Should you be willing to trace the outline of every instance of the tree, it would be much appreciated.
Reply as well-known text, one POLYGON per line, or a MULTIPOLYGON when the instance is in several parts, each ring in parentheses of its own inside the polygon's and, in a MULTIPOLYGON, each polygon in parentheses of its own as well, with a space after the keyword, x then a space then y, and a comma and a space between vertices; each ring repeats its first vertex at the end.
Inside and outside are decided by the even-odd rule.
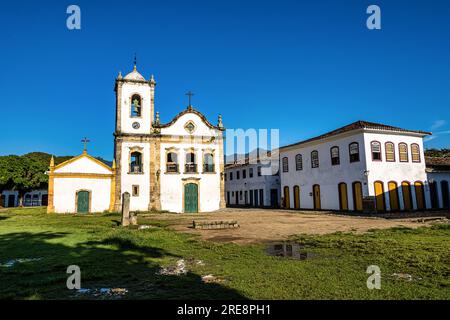
POLYGON ((425 155, 431 157, 450 157, 450 149, 442 148, 444 149, 439 149, 431 148, 433 149, 429 149, 425 150, 425 155))
POLYGON ((10 189, 18 191, 19 195, 19 205, 22 205, 23 201, 23 197, 26 192, 39 188, 45 188, 48 183, 48 177, 45 173, 48 169, 48 164, 45 164, 41 161, 23 156, 10 155, 8 156, 0 157, 0 190, 10 189))

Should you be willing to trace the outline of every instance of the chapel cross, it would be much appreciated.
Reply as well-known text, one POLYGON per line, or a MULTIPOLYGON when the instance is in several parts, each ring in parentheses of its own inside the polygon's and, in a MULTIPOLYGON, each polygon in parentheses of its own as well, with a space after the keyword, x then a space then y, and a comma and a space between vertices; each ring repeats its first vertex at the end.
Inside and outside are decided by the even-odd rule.
POLYGON ((191 107, 191 99, 194 94, 195 93, 193 93, 190 91, 189 91, 184 95, 187 95, 189 97, 188 100, 189 104, 188 102, 188 107, 191 107))
POLYGON ((87 143, 91 142, 90 141, 89 138, 88 140, 86 136, 85 138, 80 141, 84 144, 84 147, 83 152, 87 152, 87 143))

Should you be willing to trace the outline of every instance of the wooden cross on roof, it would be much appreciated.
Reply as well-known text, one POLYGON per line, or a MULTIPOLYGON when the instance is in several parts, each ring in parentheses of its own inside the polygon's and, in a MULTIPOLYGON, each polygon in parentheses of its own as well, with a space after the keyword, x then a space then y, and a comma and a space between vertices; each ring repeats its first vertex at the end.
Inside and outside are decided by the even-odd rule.
POLYGON ((188 97, 188 107, 191 107, 191 99, 194 94, 195 93, 193 93, 190 91, 188 91, 185 95, 189 96, 188 97))
POLYGON ((87 151, 87 143, 91 142, 90 141, 87 137, 83 137, 85 138, 80 141, 84 144, 83 153, 86 153, 87 151))

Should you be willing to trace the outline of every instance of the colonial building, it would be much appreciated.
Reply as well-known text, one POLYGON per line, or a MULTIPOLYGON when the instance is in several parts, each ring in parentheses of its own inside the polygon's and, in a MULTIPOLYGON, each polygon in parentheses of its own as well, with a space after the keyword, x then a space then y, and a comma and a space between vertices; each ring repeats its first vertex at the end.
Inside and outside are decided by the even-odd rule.
POLYGON ((274 175, 262 175, 262 165, 258 158, 253 161, 246 157, 243 161, 225 165, 225 182, 226 200, 227 206, 269 207, 279 207, 281 198, 280 193, 280 178, 278 173, 274 175))
POLYGON ((0 207, 14 207, 22 205, 26 207, 37 206, 47 206, 48 202, 48 195, 47 190, 33 190, 25 193, 23 197, 23 203, 21 204, 19 202, 19 191, 6 190, 1 193, 0 198, 0 207))
POLYGON ((449 188, 450 176, 450 158, 446 157, 426 157, 426 170, 430 193, 431 205, 432 209, 450 209, 450 192, 449 188))
POLYGON ((280 148, 281 170, 281 184, 284 207, 299 209, 353 210, 358 211, 373 209, 380 212, 423 209, 431 207, 423 148, 423 138, 431 133, 414 130, 408 130, 381 124, 359 121, 325 134, 280 148))
POLYGON ((225 206, 224 191, 223 130, 222 120, 220 115, 217 125, 213 125, 198 111, 193 108, 191 104, 168 123, 164 124, 160 122, 159 112, 155 112, 155 89, 156 83, 152 75, 148 81, 138 71, 135 64, 133 71, 124 77, 119 73, 115 83, 116 101, 116 120, 114 136, 114 164, 110 167, 88 155, 86 151, 81 155, 57 166, 51 166, 49 174, 49 212, 81 212, 120 211, 122 195, 125 191, 131 194, 130 207, 132 211, 164 210, 175 212, 201 212, 217 210, 225 206))

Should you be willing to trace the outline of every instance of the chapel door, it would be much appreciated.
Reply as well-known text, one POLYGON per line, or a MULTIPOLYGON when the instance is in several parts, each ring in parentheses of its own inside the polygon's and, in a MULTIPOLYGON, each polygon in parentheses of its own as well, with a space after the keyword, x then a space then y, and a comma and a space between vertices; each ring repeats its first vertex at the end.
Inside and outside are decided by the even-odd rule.
POLYGON ((193 183, 189 183, 185 185, 185 192, 184 201, 185 203, 184 208, 185 206, 184 212, 187 213, 194 213, 198 212, 198 188, 197 184, 193 183))
POLYGON ((87 191, 78 191, 77 194, 77 213, 88 213, 90 205, 89 204, 89 192, 87 191))
POLYGON ((318 185, 314 185, 313 188, 314 206, 315 211, 316 210, 320 210, 321 208, 320 190, 320 186, 318 185))

